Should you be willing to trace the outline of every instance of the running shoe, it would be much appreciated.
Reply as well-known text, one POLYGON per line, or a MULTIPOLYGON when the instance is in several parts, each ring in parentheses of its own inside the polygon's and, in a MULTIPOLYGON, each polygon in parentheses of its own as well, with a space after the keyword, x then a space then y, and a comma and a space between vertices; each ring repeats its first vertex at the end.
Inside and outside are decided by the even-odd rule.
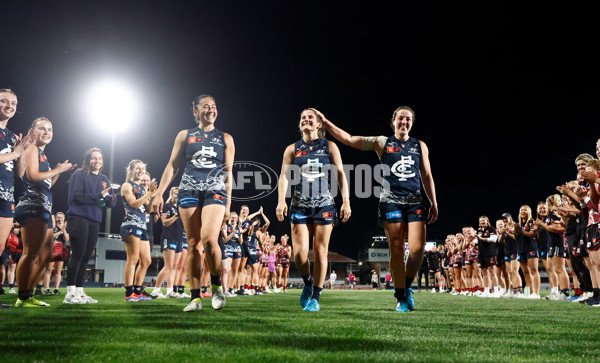
POLYGON ((66 295, 63 301, 63 304, 85 304, 85 301, 82 300, 80 296, 72 293, 70 294, 66 294, 66 295))
POLYGON ((410 310, 406 301, 399 301, 395 310, 398 312, 409 312, 410 310))
POLYGON ((52 295, 52 291, 51 293, 50 289, 45 289, 43 294, 46 295, 52 295))
POLYGON ((79 296, 82 301, 83 299, 84 303, 93 304, 98 303, 98 300, 94 299, 90 296, 88 295, 84 292, 82 292, 79 296))
POLYGON ((12 308, 12 305, 0 303, 0 309, 12 308))
POLYGON ((6 293, 4 289, 2 288, 0 288, 0 295, 6 295, 6 293))
POLYGON ((145 291, 145 289, 142 289, 140 294, 138 295, 141 295, 147 298, 148 299, 153 300, 157 297, 155 297, 145 291))
POLYGON ((212 306, 214 310, 220 310, 225 306, 226 300, 222 290, 222 286, 220 286, 212 285, 212 306))
POLYGON ((41 289, 36 289, 34 293, 35 296, 41 296, 42 294, 42 293, 41 289))
POLYGON ((161 290, 156 290, 152 291, 151 295, 155 297, 155 298, 162 299, 166 299, 167 297, 163 294, 161 290))
POLYGON ((201 298, 194 298, 183 310, 184 312, 197 311, 203 310, 202 309, 201 298))
POLYGON ((10 288, 8 293, 11 294, 17 294, 17 293, 14 287, 12 288, 10 288))
POLYGON ((308 302, 306 306, 303 310, 305 311, 309 311, 313 312, 320 311, 320 306, 319 301, 316 300, 311 298, 308 302))
POLYGON ((412 288, 408 287, 410 288, 405 289, 406 302, 407 306, 410 311, 414 310, 415 306, 414 305, 413 291, 412 288))
POLYGON ((171 291, 169 292, 165 295, 163 295, 167 298, 178 298, 177 292, 176 294, 174 291, 171 291))
POLYGON ((181 298, 188 298, 192 297, 188 294, 184 292, 181 293, 180 292, 178 297, 181 298))
POLYGON ((60 293, 59 289, 54 289, 53 294, 56 295, 60 294, 60 293))
POLYGON ((15 307, 41 307, 50 306, 50 305, 42 301, 40 301, 34 298, 35 297, 30 297, 29 299, 23 300, 17 299, 17 301, 15 305, 15 307))
POLYGON ((155 300, 151 297, 146 296, 142 293, 141 293, 137 295, 138 297, 138 301, 150 301, 155 300))
POLYGON ((140 301, 140 299, 138 295, 134 293, 133 293, 129 296, 125 296, 125 297, 123 301, 128 302, 135 302, 140 301))
POLYGON ((304 286, 300 298, 300 303, 303 308, 305 308, 307 305, 312 296, 313 288, 313 286, 304 286))
POLYGON ((224 296, 227 297, 237 297, 237 295, 232 293, 228 291, 224 293, 224 296))

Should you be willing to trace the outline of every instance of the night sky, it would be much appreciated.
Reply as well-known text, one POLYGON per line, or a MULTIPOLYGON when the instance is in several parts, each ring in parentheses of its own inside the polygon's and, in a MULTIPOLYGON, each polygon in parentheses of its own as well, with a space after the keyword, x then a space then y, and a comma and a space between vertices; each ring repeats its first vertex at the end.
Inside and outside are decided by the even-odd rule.
MULTIPOLYGON (((92 84, 105 77, 121 79, 133 88, 141 101, 141 113, 126 132, 117 135, 114 182, 123 183, 127 163, 135 157, 147 161, 150 174, 159 179, 168 160, 175 136, 180 130, 195 127, 190 106, 194 97, 205 92, 215 97, 220 111, 216 126, 234 137, 237 159, 266 164, 279 174, 284 148, 300 138, 297 126, 301 110, 314 106, 349 133, 360 135, 390 135, 389 120, 397 106, 408 105, 417 112, 411 135, 427 143, 439 202, 439 220, 428 228, 428 240, 439 240, 467 225, 476 226, 479 215, 488 215, 493 222, 505 211, 516 214, 521 204, 534 205, 556 191, 554 187, 575 177, 574 158, 583 151, 594 155, 598 131, 599 77, 597 13, 588 8, 526 5, 508 2, 480 2, 473 6, 454 2, 393 2, 259 1, 171 1, 159 2, 107 1, 3 2, 0 6, 0 29, 2 49, 0 88, 12 88, 20 98, 17 115, 9 121, 8 129, 25 133, 34 118, 45 115, 54 123, 54 140, 45 150, 52 165, 67 159, 80 164, 85 150, 95 145, 104 151, 107 176, 111 133, 103 123, 94 124, 82 100, 92 84)), ((383 230, 376 223, 377 198, 360 199, 351 197, 352 220, 334 229, 329 249, 353 257, 383 230)), ((289 224, 275 221, 276 192, 265 198, 248 203, 254 212, 262 205, 272 222, 271 233, 290 233, 289 224)), ((376 153, 355 150, 339 144, 344 164, 378 164, 376 153)), ((54 187, 54 211, 66 211, 67 174, 63 174, 54 187)), ((113 232, 117 232, 123 214, 121 203, 113 213, 113 232)), ((115 100, 107 96, 102 106, 110 109, 115 100)), ((232 210, 239 210, 241 203, 233 201, 232 210)))

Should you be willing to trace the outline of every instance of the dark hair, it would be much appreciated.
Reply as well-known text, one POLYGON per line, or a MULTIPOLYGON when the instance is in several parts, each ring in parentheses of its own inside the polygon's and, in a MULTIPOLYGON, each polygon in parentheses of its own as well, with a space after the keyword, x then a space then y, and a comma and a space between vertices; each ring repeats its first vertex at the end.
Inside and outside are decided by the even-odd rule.
MULTIPOLYGON (((213 96, 206 94, 202 94, 196 97, 195 97, 192 103, 192 110, 193 112, 203 99, 207 98, 211 98, 216 104, 216 100, 213 96)), ((199 122, 195 114, 194 117, 194 118, 196 122, 199 122)))
MULTIPOLYGON (((80 170, 84 171, 89 174, 91 171, 91 159, 92 155, 94 152, 98 152, 102 155, 102 151, 98 148, 96 147, 92 147, 85 152, 82 165, 80 168, 80 170)), ((103 164, 99 171, 102 171, 104 164, 103 162, 103 164)))
POLYGON ((396 116, 399 111, 403 110, 407 110, 411 112, 412 114, 412 118, 413 124, 416 119, 416 115, 414 111, 411 107, 407 106, 399 106, 393 113, 393 115, 390 121, 390 125, 393 131, 394 130, 395 132, 394 123, 393 125, 396 116))

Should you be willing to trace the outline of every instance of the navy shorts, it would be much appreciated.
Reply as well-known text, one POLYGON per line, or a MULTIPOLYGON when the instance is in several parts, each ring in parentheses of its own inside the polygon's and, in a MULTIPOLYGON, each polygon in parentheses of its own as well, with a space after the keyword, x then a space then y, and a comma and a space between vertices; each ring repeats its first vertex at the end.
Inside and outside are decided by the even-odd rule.
POLYGON ((379 224, 383 225, 384 220, 390 223, 402 223, 421 222, 426 221, 428 210, 423 204, 412 205, 408 205, 388 203, 381 203, 380 201, 378 209, 378 216, 379 224))
POLYGON ((0 217, 10 218, 14 218, 15 212, 15 206, 14 202, 9 201, 1 199, 0 200, 0 217))
POLYGON ((183 251, 182 243, 181 241, 165 239, 163 239, 161 245, 161 252, 162 252, 167 249, 174 251, 175 253, 179 253, 183 251))
POLYGON ((23 227, 30 219, 35 218, 40 218, 43 222, 48 224, 48 229, 53 229, 52 217, 50 212, 46 211, 43 207, 33 206, 18 206, 15 210, 15 214, 14 219, 23 227))
POLYGON ((180 208, 192 208, 201 207, 214 204, 219 205, 226 206, 227 201, 227 197, 224 193, 226 191, 220 192, 214 192, 209 190, 205 191, 188 190, 184 190, 180 189, 178 193, 178 204, 180 208))
POLYGON ((304 208, 293 206, 291 207, 289 212, 290 216, 290 220, 292 224, 312 224, 329 225, 334 223, 337 215, 334 204, 318 208, 304 208))
POLYGON ((185 241, 182 241, 182 248, 186 250, 188 249, 188 244, 187 240, 183 240, 185 241))
POLYGON ((218 242, 219 248, 220 246, 221 254, 221 259, 223 260, 228 259, 228 255, 225 248, 225 243, 219 239, 218 242))
POLYGON ((137 228, 139 227, 127 226, 123 226, 125 227, 121 227, 120 232, 121 237, 123 241, 125 241, 127 237, 131 235, 138 238, 143 241, 149 241, 148 237, 147 232, 145 229, 137 228))
POLYGON ((528 260, 533 258, 537 258, 539 257, 538 252, 539 251, 531 250, 524 253, 519 253, 518 258, 519 262, 524 262, 524 263, 528 260))

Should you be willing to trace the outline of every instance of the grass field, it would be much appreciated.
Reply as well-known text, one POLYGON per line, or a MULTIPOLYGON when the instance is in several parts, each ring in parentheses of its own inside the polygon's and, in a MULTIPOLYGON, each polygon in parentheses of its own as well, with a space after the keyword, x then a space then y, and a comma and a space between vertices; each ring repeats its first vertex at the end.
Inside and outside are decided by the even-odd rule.
MULTIPOLYGON (((52 307, 32 309, 2 309, 1 323, 0 358, 1 362, 108 362, 199 362, 204 361, 249 362, 391 362, 401 361, 440 362, 583 362, 600 361, 600 309, 576 303, 541 300, 501 299, 455 296, 449 294, 415 293, 416 310, 409 313, 395 313, 395 300, 391 291, 355 290, 325 290, 321 296, 321 312, 311 313, 302 311, 299 304, 300 290, 290 290, 286 293, 230 298, 221 312, 212 310, 209 298, 203 299, 203 311, 190 313, 181 312, 189 299, 171 299, 129 303, 122 302, 123 290, 116 288, 89 288, 86 293, 100 300, 98 304, 62 305, 63 294, 41 298, 52 307)), ((16 295, 2 295, 0 302, 14 304, 16 295)))

